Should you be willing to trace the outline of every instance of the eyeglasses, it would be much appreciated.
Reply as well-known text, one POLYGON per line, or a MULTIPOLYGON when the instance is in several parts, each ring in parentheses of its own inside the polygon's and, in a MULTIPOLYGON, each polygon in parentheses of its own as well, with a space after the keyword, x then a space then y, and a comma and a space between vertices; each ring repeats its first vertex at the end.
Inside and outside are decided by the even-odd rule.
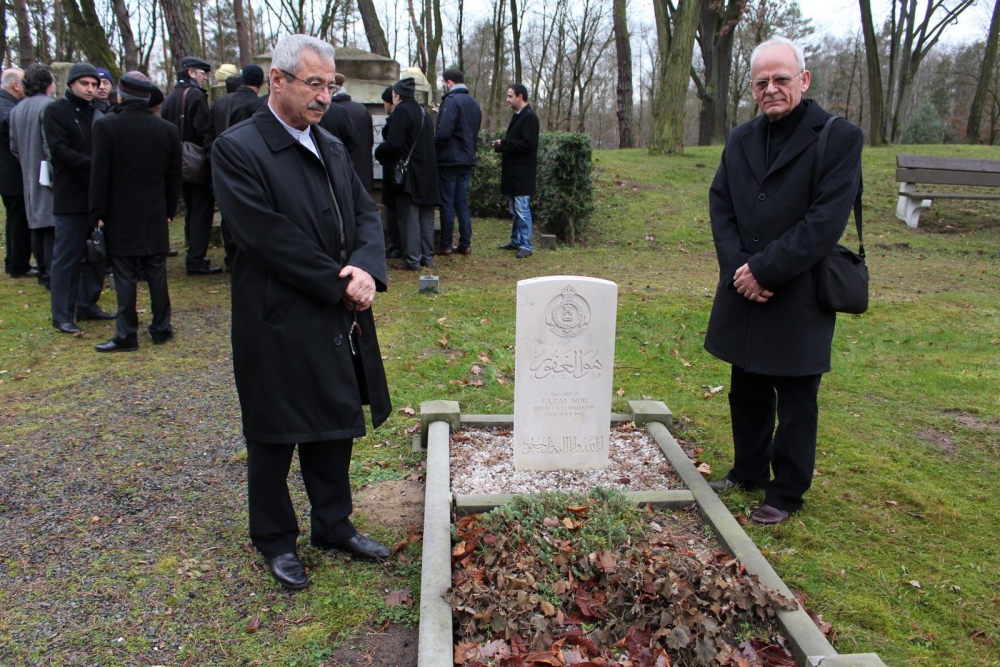
POLYGON ((793 75, 779 75, 765 79, 757 79, 752 82, 753 87, 757 93, 764 93, 772 82, 779 88, 784 88, 791 84, 792 80, 802 74, 804 70, 801 70, 793 75))
POLYGON ((333 83, 328 84, 320 81, 306 81, 299 78, 287 71, 282 69, 281 72, 289 78, 300 82, 309 87, 314 94, 319 94, 325 89, 332 96, 337 92, 337 85, 333 83))

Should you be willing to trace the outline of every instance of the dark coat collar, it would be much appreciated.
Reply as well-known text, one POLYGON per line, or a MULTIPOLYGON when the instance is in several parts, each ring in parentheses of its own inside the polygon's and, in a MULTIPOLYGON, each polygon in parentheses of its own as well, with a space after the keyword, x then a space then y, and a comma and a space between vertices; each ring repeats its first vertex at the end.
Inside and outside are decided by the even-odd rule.
MULTIPOLYGON (((254 114, 253 119, 266 143, 273 152, 278 152, 286 149, 298 143, 295 139, 285 128, 266 103, 261 109, 254 114)), ((317 126, 313 124, 310 128, 311 135, 321 155, 326 155, 328 151, 326 149, 330 135, 326 134, 317 126)))
POLYGON ((810 99, 806 112, 787 143, 768 170, 766 166, 766 156, 764 136, 767 131, 767 117, 760 115, 748 123, 746 130, 742 133, 741 138, 745 154, 756 179, 761 183, 766 176, 776 172, 795 158, 817 139, 828 114, 815 100, 810 99))
POLYGON ((15 96, 11 93, 5 90, 0 89, 0 97, 9 101, 16 105, 20 100, 15 96))
POLYGON ((65 98, 75 109, 93 109, 93 103, 78 96, 73 93, 72 90, 67 87, 65 98))

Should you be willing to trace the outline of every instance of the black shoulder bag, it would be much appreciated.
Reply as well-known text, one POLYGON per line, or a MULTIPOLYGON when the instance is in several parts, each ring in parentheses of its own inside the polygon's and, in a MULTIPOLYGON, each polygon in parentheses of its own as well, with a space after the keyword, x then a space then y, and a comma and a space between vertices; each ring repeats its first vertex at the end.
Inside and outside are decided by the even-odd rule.
POLYGON ((180 104, 180 119, 179 132, 181 140, 182 166, 182 178, 184 182, 206 185, 211 183, 211 165, 208 153, 202 145, 184 140, 184 125, 186 113, 186 97, 191 88, 187 87, 183 91, 180 104))
POLYGON ((420 136, 424 122, 425 112, 421 107, 421 123, 410 150, 406 158, 403 162, 397 162, 392 173, 392 179, 394 184, 402 186, 404 182, 414 148, 420 136))
MULTIPOLYGON (((868 308, 869 271, 866 265, 862 234, 862 221, 861 198, 863 190, 863 182, 857 191, 853 208, 860 250, 857 254, 848 248, 840 244, 835 245, 817 265, 817 301, 822 308, 835 312, 854 314, 864 313, 868 308)), ((812 189, 815 194, 818 184, 820 171, 831 126, 838 116, 830 116, 819 136, 812 176, 812 189)))

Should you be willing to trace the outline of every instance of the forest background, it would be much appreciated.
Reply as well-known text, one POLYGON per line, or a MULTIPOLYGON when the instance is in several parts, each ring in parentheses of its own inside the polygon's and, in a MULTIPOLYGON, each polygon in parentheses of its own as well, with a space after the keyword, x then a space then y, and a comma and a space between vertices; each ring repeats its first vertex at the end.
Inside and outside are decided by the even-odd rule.
POLYGON ((214 63, 249 63, 254 55, 269 51, 280 36, 292 32, 312 34, 339 46, 358 47, 423 69, 439 97, 438 75, 449 65, 464 70, 471 93, 484 107, 484 127, 505 128, 509 114, 503 101, 508 82, 523 81, 545 129, 588 133, 595 148, 640 147, 656 154, 680 154, 684 146, 722 144, 729 129, 758 113, 750 93, 749 55, 756 44, 778 34, 803 43, 813 83, 809 94, 829 110, 862 126, 870 144, 955 143, 1000 143, 1000 69, 997 65, 998 1, 987 0, 860 0, 843 4, 837 24, 815 25, 795 0, 493 0, 129 0, 0 0, 0 49, 5 65, 87 60, 116 74, 137 68, 168 89, 179 61, 185 55, 198 55, 214 63))

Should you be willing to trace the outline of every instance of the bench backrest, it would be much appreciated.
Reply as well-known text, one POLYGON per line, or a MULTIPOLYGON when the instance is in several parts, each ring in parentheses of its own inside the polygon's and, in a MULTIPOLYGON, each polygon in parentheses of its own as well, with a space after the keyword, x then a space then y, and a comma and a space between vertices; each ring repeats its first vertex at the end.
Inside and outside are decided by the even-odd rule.
POLYGON ((924 183, 1000 187, 1000 161, 993 160, 939 157, 916 155, 897 155, 896 182, 915 183, 924 183))

